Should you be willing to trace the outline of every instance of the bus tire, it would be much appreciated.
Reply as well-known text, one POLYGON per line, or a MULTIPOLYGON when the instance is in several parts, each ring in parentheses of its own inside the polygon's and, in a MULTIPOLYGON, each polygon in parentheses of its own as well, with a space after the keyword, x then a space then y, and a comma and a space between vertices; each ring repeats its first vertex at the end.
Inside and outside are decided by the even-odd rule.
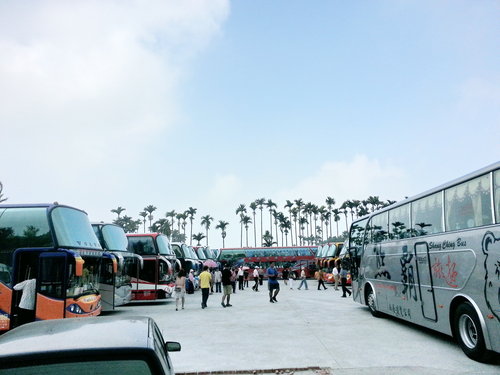
POLYGON ((466 355, 472 359, 480 362, 484 362, 488 360, 489 354, 486 349, 484 337, 480 321, 475 310, 471 304, 467 302, 462 302, 457 308, 454 315, 453 326, 456 341, 466 355))
POLYGON ((370 287, 369 286, 367 291, 366 298, 366 303, 373 317, 380 317, 381 313, 377 311, 376 306, 376 299, 375 294, 372 288, 370 287))

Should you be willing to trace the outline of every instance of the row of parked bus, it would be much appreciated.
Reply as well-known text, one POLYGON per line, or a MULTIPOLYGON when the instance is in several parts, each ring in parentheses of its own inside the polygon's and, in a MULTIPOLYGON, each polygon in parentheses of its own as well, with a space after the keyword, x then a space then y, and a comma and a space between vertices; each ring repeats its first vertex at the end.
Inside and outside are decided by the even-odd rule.
POLYGON ((167 236, 158 233, 138 234, 126 234, 118 225, 101 223, 91 224, 85 211, 55 203, 49 204, 15 205, 0 205, 0 333, 30 321, 62 318, 95 316, 104 311, 129 303, 134 300, 154 300, 171 297, 176 274, 182 268, 200 273, 203 263, 210 261, 215 266, 218 251, 201 247, 195 248, 182 244, 170 243, 167 236))

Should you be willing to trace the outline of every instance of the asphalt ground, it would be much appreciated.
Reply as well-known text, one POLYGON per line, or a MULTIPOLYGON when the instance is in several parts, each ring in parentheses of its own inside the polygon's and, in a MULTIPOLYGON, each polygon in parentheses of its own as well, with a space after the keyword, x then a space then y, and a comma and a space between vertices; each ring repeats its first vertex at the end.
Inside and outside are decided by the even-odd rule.
POLYGON ((316 280, 308 280, 309 290, 292 290, 281 281, 278 303, 270 303, 266 283, 255 293, 250 287, 231 295, 232 307, 222 308, 221 303, 221 294, 215 293, 208 298, 208 308, 201 309, 201 291, 186 296, 185 310, 175 311, 175 299, 150 303, 137 303, 120 307, 109 315, 146 315, 154 318, 162 330, 166 340, 182 343, 182 351, 171 355, 176 374, 234 374, 275 373, 302 375, 355 374, 433 374, 446 375, 467 374, 500 375, 500 360, 490 364, 479 363, 469 359, 450 337, 389 317, 373 318, 368 309, 349 298, 341 298, 341 292, 328 285, 328 289, 318 291, 316 280))

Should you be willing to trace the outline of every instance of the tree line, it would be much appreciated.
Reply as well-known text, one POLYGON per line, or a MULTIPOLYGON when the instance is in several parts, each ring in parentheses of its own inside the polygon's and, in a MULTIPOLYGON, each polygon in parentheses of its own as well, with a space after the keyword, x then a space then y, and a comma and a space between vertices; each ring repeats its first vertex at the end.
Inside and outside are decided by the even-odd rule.
MULTIPOLYGON (((299 199, 292 201, 287 199, 282 210, 278 209, 278 205, 270 199, 260 198, 248 204, 240 204, 235 211, 240 224, 240 247, 247 246, 290 246, 315 245, 330 242, 345 240, 348 230, 348 219, 352 221, 356 218, 364 216, 376 210, 396 202, 391 200, 383 201, 377 196, 370 196, 365 200, 346 200, 340 206, 335 207, 336 202, 334 198, 327 197, 324 204, 319 205, 299 199), (345 231, 338 225, 343 217, 345 224, 345 231), (269 222, 264 217, 264 208, 269 216, 269 222), (248 232, 253 226, 253 233, 248 232)), ((143 231, 159 232, 168 236, 171 241, 187 243, 188 237, 190 246, 195 240, 200 247, 203 238, 209 246, 209 234, 214 218, 209 215, 202 216, 199 223, 206 231, 193 234, 193 223, 198 209, 191 207, 179 213, 174 210, 166 212, 164 216, 156 220, 153 214, 157 209, 154 205, 148 205, 139 214, 140 218, 136 219, 126 215, 120 216, 126 209, 120 206, 111 210, 118 217, 112 222, 122 227, 128 233, 135 233, 142 227, 143 231), (185 232, 189 222, 189 237, 185 232)), ((220 231, 224 248, 229 222, 220 219, 214 228, 220 231)))

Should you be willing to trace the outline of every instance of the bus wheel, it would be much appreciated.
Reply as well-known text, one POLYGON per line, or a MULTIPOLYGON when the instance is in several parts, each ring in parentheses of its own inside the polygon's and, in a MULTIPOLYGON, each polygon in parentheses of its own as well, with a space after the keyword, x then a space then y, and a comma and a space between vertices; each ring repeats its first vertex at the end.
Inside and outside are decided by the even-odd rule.
POLYGON ((369 289, 367 293, 367 299, 366 297, 367 305, 368 307, 373 317, 380 317, 381 313, 377 311, 376 306, 376 299, 375 294, 372 288, 370 286, 369 289))
POLYGON ((470 303, 465 302, 465 303, 460 304, 456 310, 454 317, 454 331, 457 342, 467 356, 474 360, 483 362, 487 360, 488 356, 488 351, 486 350, 484 338, 480 322, 475 310, 470 303))

